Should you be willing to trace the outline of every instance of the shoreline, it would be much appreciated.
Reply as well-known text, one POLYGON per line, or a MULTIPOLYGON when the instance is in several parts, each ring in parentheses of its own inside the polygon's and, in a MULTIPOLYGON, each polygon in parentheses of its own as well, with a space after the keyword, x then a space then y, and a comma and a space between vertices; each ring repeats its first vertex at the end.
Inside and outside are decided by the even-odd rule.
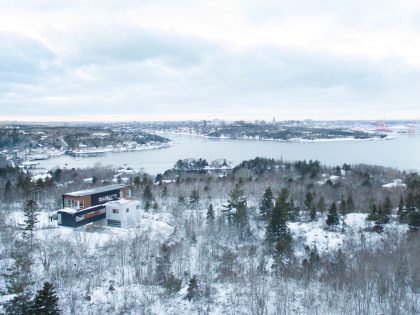
POLYGON ((245 137, 234 137, 236 138, 225 136, 218 136, 220 137, 213 136, 209 136, 201 134, 183 132, 169 131, 163 131, 160 130, 156 131, 148 131, 153 132, 161 134, 167 134, 185 136, 194 136, 208 139, 229 140, 244 140, 265 141, 269 141, 287 143, 319 143, 324 142, 359 141, 364 141, 391 140, 395 140, 395 136, 388 136, 383 138, 379 137, 366 138, 362 139, 356 138, 333 138, 329 139, 325 138, 314 139, 294 138, 287 139, 287 140, 283 139, 265 138, 249 137, 243 136, 245 137))

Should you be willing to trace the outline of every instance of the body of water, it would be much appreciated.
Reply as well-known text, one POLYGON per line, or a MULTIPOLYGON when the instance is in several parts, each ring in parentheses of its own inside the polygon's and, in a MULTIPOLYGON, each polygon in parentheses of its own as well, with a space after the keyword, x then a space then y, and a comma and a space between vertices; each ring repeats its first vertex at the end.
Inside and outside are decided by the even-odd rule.
POLYGON ((249 140, 217 139, 209 139, 197 136, 164 134, 162 135, 175 141, 175 145, 168 148, 156 150, 118 153, 110 153, 101 156, 81 158, 75 158, 68 156, 61 156, 53 159, 41 161, 40 166, 49 169, 59 166, 82 168, 94 166, 99 164, 103 166, 108 165, 115 167, 126 165, 136 169, 142 168, 147 172, 154 174, 161 173, 172 167, 178 159, 191 158, 204 158, 209 161, 220 158, 224 158, 236 164, 244 160, 261 157, 289 160, 318 160, 323 164, 332 166, 341 165, 345 163, 353 164, 360 163, 394 167, 403 170, 420 170, 420 135, 402 135, 393 140, 347 141, 301 143, 249 140))

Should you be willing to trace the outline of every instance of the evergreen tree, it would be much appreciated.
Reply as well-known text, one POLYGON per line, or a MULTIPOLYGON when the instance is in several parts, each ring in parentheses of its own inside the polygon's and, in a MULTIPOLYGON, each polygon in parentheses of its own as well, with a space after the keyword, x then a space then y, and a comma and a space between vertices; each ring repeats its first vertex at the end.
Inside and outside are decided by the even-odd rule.
POLYGON ((56 315, 60 314, 60 311, 58 302, 59 298, 57 296, 53 285, 48 282, 44 282, 43 288, 37 292, 33 302, 33 315, 56 315))
POLYGON ((135 176, 134 181, 133 179, 133 183, 136 187, 138 190, 139 185, 140 187, 141 181, 141 180, 139 176, 135 176))
POLYGON ((411 212, 409 216, 409 221, 408 223, 410 231, 415 232, 419 231, 420 229, 420 212, 418 211, 414 211, 416 212, 411 212))
POLYGON ((27 255, 21 254, 12 254, 12 258, 14 259, 14 264, 10 267, 6 268, 6 272, 1 274, 1 275, 5 280, 7 292, 9 294, 19 294, 24 293, 27 287, 32 284, 30 277, 32 261, 27 255))
POLYGON ((181 289, 182 283, 182 279, 177 278, 172 272, 171 272, 163 284, 163 286, 166 290, 166 292, 170 295, 177 292, 181 289))
POLYGON ((309 211, 312 207, 312 205, 314 198, 313 194, 309 191, 308 191, 305 196, 304 204, 307 210, 309 211))
POLYGON ((200 198, 198 190, 195 187, 191 192, 190 196, 189 197, 189 203, 188 205, 190 209, 195 210, 199 207, 200 198))
POLYGON ((156 280, 159 284, 163 284, 166 281, 170 271, 171 267, 170 254, 169 247, 165 245, 162 245, 161 250, 161 255, 156 260, 156 280))
POLYGON ((402 222, 404 220, 405 214, 405 209, 403 196, 400 196, 398 208, 397 214, 398 214, 400 222, 402 222))
POLYGON ((288 220, 294 222, 298 220, 300 215, 300 211, 299 207, 295 205, 293 198, 292 197, 289 204, 288 213, 288 220))
POLYGON ((317 212, 316 209, 315 205, 314 207, 313 205, 310 210, 309 216, 310 214, 310 219, 311 221, 315 221, 317 212))
POLYGON ((342 198, 339 205, 339 210, 341 215, 346 215, 347 213, 347 206, 346 201, 342 198))
POLYGON ((325 201, 323 196, 321 196, 318 201, 316 206, 319 212, 322 213, 325 211, 325 201))
POLYGON ((29 292, 24 292, 16 295, 10 300, 3 304, 3 306, 5 313, 3 314, 12 315, 34 315, 31 296, 29 292))
POLYGON ((348 213, 350 213, 354 211, 355 211, 355 206, 352 195, 350 194, 349 193, 346 204, 347 205, 347 209, 348 213))
POLYGON ((213 221, 215 217, 215 214, 213 208, 213 206, 210 202, 210 204, 207 211, 207 216, 206 216, 208 221, 213 221))
POLYGON ((142 194, 143 201, 145 202, 149 201, 150 203, 153 199, 153 196, 150 185, 148 183, 144 188, 142 194))
POLYGON ((228 204, 223 207, 227 208, 223 211, 227 217, 229 223, 232 223, 238 226, 242 226, 246 225, 248 217, 247 216, 247 201, 245 195, 244 197, 244 192, 239 184, 236 184, 229 194, 228 204))
POLYGON ((144 203, 144 208, 147 213, 150 209, 151 207, 151 204, 149 200, 145 200, 147 201, 144 203))
POLYGON ((199 295, 198 279, 197 278, 195 274, 190 280, 189 285, 187 290, 187 294, 184 299, 188 299, 190 301, 197 298, 199 295))
POLYGON ((12 185, 10 179, 7 179, 4 189, 4 196, 6 201, 9 201, 11 196, 10 197, 12 190, 12 185))
POLYGON ((390 196, 386 196, 383 204, 382 207, 384 211, 387 215, 389 215, 393 212, 392 211, 393 206, 391 201, 389 197, 390 196))
POLYGON ((162 191, 161 195, 163 199, 166 199, 168 196, 168 189, 166 185, 164 185, 162 191))
POLYGON ((329 226, 337 226, 339 223, 339 217, 337 211, 337 207, 335 202, 333 202, 330 208, 327 216, 326 223, 329 226))
POLYGON ((35 226, 39 221, 37 218, 38 214, 36 212, 37 206, 35 201, 31 199, 29 199, 26 203, 26 205, 24 209, 24 213, 25 219, 24 221, 25 225, 22 235, 24 239, 28 241, 30 245, 31 250, 32 249, 33 243, 33 233, 35 226))
POLYGON ((291 243, 292 239, 290 231, 287 226, 288 210, 290 206, 289 202, 287 201, 288 197, 288 193, 287 189, 282 189, 281 193, 276 199, 275 205, 272 212, 269 222, 267 226, 266 237, 269 242, 276 242, 281 241, 288 251, 291 247, 291 243))
POLYGON ((3 305, 6 314, 32 315, 32 300, 31 294, 27 291, 27 287, 32 284, 30 277, 30 268, 32 264, 32 260, 28 256, 19 254, 12 255, 15 261, 12 267, 6 268, 6 272, 1 274, 4 279, 6 284, 7 294, 12 294, 14 295, 13 299, 7 302, 3 305))
POLYGON ((367 221, 374 221, 378 220, 379 215, 378 212, 377 206, 374 200, 372 199, 370 202, 369 210, 370 209, 368 216, 366 218, 367 221))
POLYGON ((178 201, 177 199, 178 204, 182 207, 185 207, 186 203, 185 196, 182 194, 181 193, 178 197, 178 201))
POLYGON ((267 187, 263 195, 260 206, 260 213, 264 218, 268 216, 270 216, 271 212, 274 207, 274 197, 272 191, 270 187, 267 187))
POLYGON ((381 206, 378 208, 374 200, 371 200, 370 209, 370 211, 366 219, 368 221, 372 221, 375 223, 374 228, 374 230, 378 232, 382 232, 383 230, 383 225, 389 223, 389 217, 385 209, 381 206))

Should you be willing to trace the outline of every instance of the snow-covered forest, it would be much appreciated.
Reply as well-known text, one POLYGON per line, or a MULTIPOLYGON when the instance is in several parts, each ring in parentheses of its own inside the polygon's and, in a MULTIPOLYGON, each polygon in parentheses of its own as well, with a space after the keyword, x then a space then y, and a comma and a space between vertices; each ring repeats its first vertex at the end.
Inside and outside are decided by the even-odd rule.
POLYGON ((114 169, 103 167, 84 169, 54 169, 50 177, 31 182, 31 176, 11 167, 0 168, 0 292, 1 314, 22 314, 25 306, 43 302, 47 291, 58 299, 47 300, 57 306, 54 312, 64 314, 375 314, 420 314, 420 242, 418 229, 420 225, 420 177, 416 174, 376 166, 362 165, 322 166, 316 161, 289 162, 258 158, 238 164, 227 176, 210 175, 202 171, 194 172, 174 170, 152 177, 146 174, 127 175, 132 186, 132 197, 142 201, 142 210, 135 227, 125 229, 91 225, 75 229, 58 227, 53 215, 62 205, 62 193, 102 185, 113 180, 114 169), (49 292, 44 284, 52 284, 49 292))

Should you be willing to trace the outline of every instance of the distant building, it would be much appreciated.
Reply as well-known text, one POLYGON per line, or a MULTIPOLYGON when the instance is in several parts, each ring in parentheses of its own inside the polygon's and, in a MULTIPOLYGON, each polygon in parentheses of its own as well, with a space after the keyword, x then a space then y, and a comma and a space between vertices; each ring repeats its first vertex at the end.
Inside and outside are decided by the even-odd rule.
POLYGON ((96 222, 110 226, 119 227, 126 227, 135 224, 136 220, 139 216, 140 202, 135 200, 131 200, 131 193, 129 185, 118 184, 114 184, 95 188, 63 194, 63 208, 57 212, 58 225, 72 227, 79 227, 91 223, 96 222))

